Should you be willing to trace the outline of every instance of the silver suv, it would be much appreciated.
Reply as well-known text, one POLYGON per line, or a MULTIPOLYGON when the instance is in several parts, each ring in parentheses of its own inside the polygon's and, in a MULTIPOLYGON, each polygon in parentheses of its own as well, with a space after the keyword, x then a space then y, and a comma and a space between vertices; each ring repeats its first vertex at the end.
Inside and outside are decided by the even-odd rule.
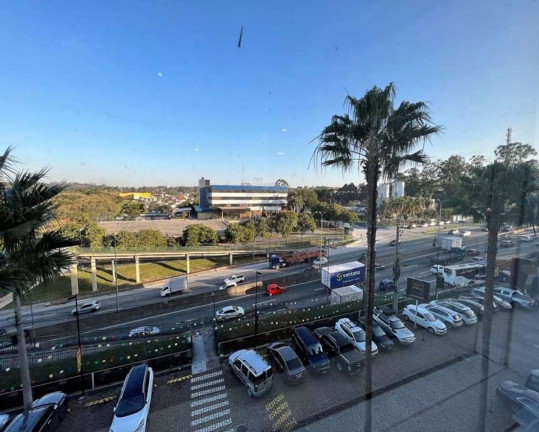
POLYGON ((438 300, 434 300, 429 303, 433 305, 441 306, 445 308, 450 309, 459 314, 466 325, 476 324, 478 319, 476 315, 471 308, 461 303, 454 301, 438 300))
POLYGON ((233 353, 228 359, 228 363, 230 367, 247 388, 249 396, 254 397, 259 397, 265 394, 271 389, 273 381, 273 374, 271 366, 259 355, 253 350, 247 350, 243 349, 233 353))
POLYGON ((447 325, 453 327, 461 327, 464 323, 460 315, 454 311, 450 309, 441 306, 435 305, 426 305, 425 308, 434 315, 434 317, 439 319, 447 325))

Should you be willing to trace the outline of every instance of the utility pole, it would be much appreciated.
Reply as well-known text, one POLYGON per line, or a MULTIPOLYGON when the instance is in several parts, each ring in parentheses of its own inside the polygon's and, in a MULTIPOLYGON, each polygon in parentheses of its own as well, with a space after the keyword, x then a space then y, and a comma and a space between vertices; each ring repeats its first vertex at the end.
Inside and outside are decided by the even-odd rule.
POLYGON ((398 297, 399 293, 398 286, 398 281, 400 277, 400 271, 399 252, 400 234, 399 219, 399 215, 397 215, 396 230, 396 246, 395 263, 393 269, 393 280, 394 284, 393 303, 393 309, 396 314, 398 314, 398 297))

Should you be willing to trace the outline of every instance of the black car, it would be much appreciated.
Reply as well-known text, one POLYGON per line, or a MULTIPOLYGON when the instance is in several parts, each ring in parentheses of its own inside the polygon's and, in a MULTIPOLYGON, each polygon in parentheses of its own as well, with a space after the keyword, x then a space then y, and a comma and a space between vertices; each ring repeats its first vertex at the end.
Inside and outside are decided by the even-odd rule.
POLYGON ((301 326, 293 329, 291 338, 295 352, 308 364, 311 366, 313 372, 318 373, 328 373, 330 368, 330 363, 328 358, 324 352, 322 347, 319 341, 311 331, 305 327, 301 326))
POLYGON ((306 376, 306 370, 298 356, 290 346, 280 342, 269 343, 267 350, 270 360, 281 370, 285 373, 288 384, 296 384, 302 382, 306 376))
POLYGON ((26 414, 22 413, 15 417, 14 419, 5 430, 5 432, 52 432, 57 430, 61 421, 65 418, 68 409, 66 395, 61 392, 52 392, 33 402, 31 408, 26 414))
MULTIPOLYGON (((391 350, 394 348, 394 344, 392 340, 391 340, 380 326, 380 325, 373 321, 372 330, 372 337, 374 342, 375 342, 379 349, 386 350, 391 350)), ((367 318, 363 317, 358 319, 359 326, 364 330, 366 330, 366 319, 367 318)))
POLYGON ((319 338, 321 343, 325 351, 329 357, 334 359, 338 370, 341 372, 351 373, 350 374, 358 372, 363 367, 365 360, 365 356, 357 349, 353 345, 349 340, 338 331, 334 330, 330 332, 323 332, 319 338))
POLYGON ((390 279, 385 279, 379 282, 379 290, 382 291, 395 291, 395 287, 394 282, 390 279))
POLYGON ((539 416, 539 393, 535 391, 522 386, 512 381, 504 381, 497 387, 496 393, 503 402, 515 411, 525 408, 535 407, 536 411, 539 416))
POLYGON ((510 279, 510 274, 504 271, 500 271, 494 278, 495 281, 505 283, 509 281, 510 279))
POLYGON ((384 270, 386 267, 385 266, 381 264, 375 263, 375 271, 384 270))
MULTIPOLYGON (((391 240, 388 244, 388 246, 393 247, 397 245, 397 241, 395 240, 391 240)), ((400 247, 401 243, 401 242, 399 241, 398 243, 400 247)))
POLYGON ((509 240, 501 240, 499 245, 500 245, 501 249, 502 248, 514 247, 515 246, 515 242, 512 240, 507 239, 509 240))

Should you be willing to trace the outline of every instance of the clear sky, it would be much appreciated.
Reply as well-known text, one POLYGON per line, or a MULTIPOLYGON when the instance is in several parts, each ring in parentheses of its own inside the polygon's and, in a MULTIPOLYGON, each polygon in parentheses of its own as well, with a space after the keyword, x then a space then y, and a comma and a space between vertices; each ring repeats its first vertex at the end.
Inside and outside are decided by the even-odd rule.
POLYGON ((50 166, 50 179, 123 186, 162 185, 195 185, 200 177, 210 178, 213 184, 272 184, 281 177, 293 186, 318 185, 336 186, 361 180, 357 171, 345 174, 337 170, 323 171, 309 165, 315 143, 311 142, 335 114, 343 114, 346 93, 360 97, 370 88, 396 82, 397 100, 428 101, 433 119, 446 129, 424 149, 433 160, 455 154, 492 156, 494 148, 504 143, 507 126, 513 127, 513 140, 538 146, 539 2, 530 0, 481 0, 295 1, 181 1, 81 1, 13 1, 3 3, 0 12, 0 150, 12 144, 21 165, 33 170, 50 166), (241 48, 237 47, 241 25, 244 29, 241 48))

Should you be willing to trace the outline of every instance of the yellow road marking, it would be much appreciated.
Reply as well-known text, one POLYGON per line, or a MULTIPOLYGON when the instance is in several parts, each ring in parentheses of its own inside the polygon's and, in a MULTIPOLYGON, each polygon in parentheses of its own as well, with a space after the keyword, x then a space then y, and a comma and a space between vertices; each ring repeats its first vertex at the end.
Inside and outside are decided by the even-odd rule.
POLYGON ((85 404, 85 407, 89 407, 104 403, 111 401, 117 398, 115 397, 117 396, 109 396, 104 398, 89 402, 85 404))
POLYGON ((167 383, 168 384, 170 384, 180 382, 191 378, 193 376, 191 375, 188 375, 184 376, 168 380, 167 383))

